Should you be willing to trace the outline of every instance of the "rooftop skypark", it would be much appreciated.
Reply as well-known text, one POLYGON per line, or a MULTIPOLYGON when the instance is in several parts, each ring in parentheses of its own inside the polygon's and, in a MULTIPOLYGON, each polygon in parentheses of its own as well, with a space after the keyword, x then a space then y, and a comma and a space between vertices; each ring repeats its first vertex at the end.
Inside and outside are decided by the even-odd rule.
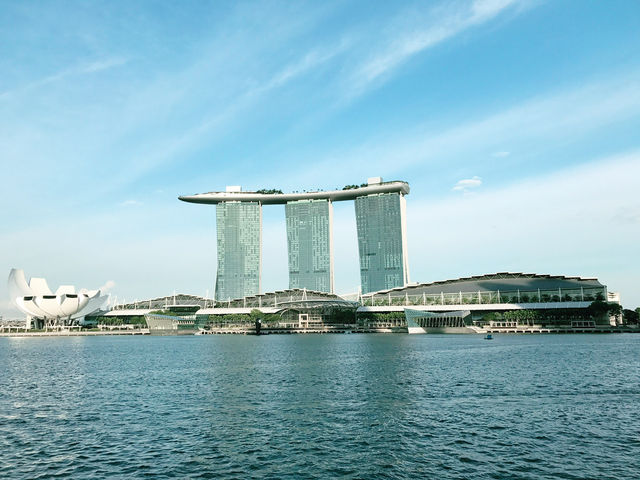
POLYGON ((207 204, 216 204, 229 201, 258 202, 265 205, 278 204, 285 204, 292 201, 317 199, 335 201, 342 201, 353 200, 357 197, 385 193, 399 193, 403 195, 409 194, 410 190, 408 183, 401 181, 382 182, 380 178, 371 178, 368 183, 360 186, 349 185, 341 190, 285 193, 276 189, 252 191, 242 191, 240 187, 230 186, 223 192, 212 192, 180 196, 179 199, 185 202, 207 204))

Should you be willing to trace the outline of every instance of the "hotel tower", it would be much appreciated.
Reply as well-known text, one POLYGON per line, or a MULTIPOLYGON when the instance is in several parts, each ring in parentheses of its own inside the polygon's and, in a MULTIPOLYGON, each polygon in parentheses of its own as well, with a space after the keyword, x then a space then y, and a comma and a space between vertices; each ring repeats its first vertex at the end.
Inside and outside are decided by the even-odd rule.
POLYGON ((261 286, 262 205, 285 205, 288 257, 289 287, 330 293, 334 291, 334 262, 332 229, 333 219, 333 202, 353 200, 355 205, 362 293, 405 286, 409 280, 406 234, 406 196, 409 192, 409 184, 399 181, 383 182, 380 177, 369 178, 367 185, 346 187, 342 190, 298 193, 283 193, 272 189, 245 193, 238 186, 227 187, 226 192, 213 192, 179 197, 181 201, 216 205, 217 246, 218 266, 215 291, 215 300, 224 301, 259 294, 261 286))

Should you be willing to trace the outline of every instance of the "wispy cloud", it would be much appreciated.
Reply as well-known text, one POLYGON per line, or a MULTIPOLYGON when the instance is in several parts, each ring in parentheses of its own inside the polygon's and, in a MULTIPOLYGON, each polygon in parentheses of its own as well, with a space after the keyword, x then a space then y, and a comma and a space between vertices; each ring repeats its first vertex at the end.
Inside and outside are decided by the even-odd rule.
POLYGON ((484 116, 447 128, 435 129, 431 126, 417 126, 410 131, 375 139, 371 139, 354 147, 326 152, 314 162, 314 172, 320 176, 339 160, 344 166, 345 175, 356 175, 364 169, 368 171, 389 172, 395 174, 411 169, 411 175, 416 176, 415 165, 433 165, 450 167, 468 162, 469 156, 494 157, 493 163, 511 160, 512 154, 498 149, 505 145, 521 145, 521 150, 539 156, 538 164, 552 161, 541 153, 552 151, 565 143, 583 141, 586 135, 597 132, 607 125, 640 115, 640 70, 616 74, 606 79, 596 78, 589 82, 539 95, 522 101, 500 111, 487 112, 484 116))
POLYGON ((497 151, 493 153, 492 152, 492 156, 496 158, 503 158, 507 157, 512 153, 508 151, 497 151))
POLYGON ((414 10, 406 11, 392 22, 382 44, 370 55, 355 67, 349 79, 350 88, 347 97, 354 97, 363 93, 373 85, 380 82, 382 78, 388 76, 412 57, 447 40, 471 28, 492 20, 504 11, 516 4, 518 0, 477 0, 471 3, 456 3, 445 8, 437 7, 426 13, 414 10))
POLYGON ((348 46, 348 42, 344 40, 330 47, 320 48, 314 49, 306 53, 299 59, 287 65, 256 90, 260 93, 283 86, 287 83, 308 72, 326 63, 345 50, 348 46))
POLYGON ((296 59, 273 73, 243 89, 236 90, 216 109, 200 117, 198 122, 189 124, 180 131, 173 132, 170 136, 154 141, 153 145, 144 145, 140 154, 132 152, 132 164, 123 174, 115 176, 112 185, 130 182, 147 172, 164 164, 175 160, 205 142, 210 142, 224 135, 240 118, 272 93, 285 87, 299 78, 324 65, 347 48, 348 42, 344 40, 322 48, 315 48, 303 53, 296 59))
MULTIPOLYGON (((324 69, 331 76, 313 93, 330 100, 312 113, 300 112, 299 125, 309 115, 332 116, 331 99, 340 102, 344 92, 336 85, 342 82, 361 88, 362 93, 379 79, 384 78, 414 55, 469 27, 489 20, 514 4, 516 0, 478 1, 424 11, 424 6, 402 13, 386 28, 344 29, 327 41, 296 44, 297 36, 311 28, 327 11, 306 12, 298 17, 300 26, 288 21, 280 28, 265 35, 254 32, 249 39, 244 29, 234 28, 246 21, 247 9, 241 7, 228 28, 202 42, 200 55, 187 60, 176 69, 158 72, 144 83, 144 89, 121 83, 113 92, 103 92, 99 104, 78 104, 74 112, 67 103, 62 114, 84 119, 92 108, 100 118, 99 122, 84 122, 79 125, 88 153, 98 157, 104 151, 126 144, 126 150, 115 152, 124 168, 114 168, 114 172, 93 188, 105 192, 120 188, 159 168, 171 163, 180 164, 201 148, 215 146, 236 129, 252 122, 258 112, 262 112, 275 95, 288 95, 286 88, 292 85, 306 95, 309 89, 299 81, 324 69), (277 50, 285 43, 287 55, 277 50), (106 97, 118 100, 105 102, 106 97)), ((80 63, 23 87, 28 90, 63 81, 74 76, 103 72, 129 63, 129 57, 114 56, 80 63)), ((266 24, 281 24, 285 12, 267 12, 266 24)), ((48 119, 37 111, 38 122, 59 122, 57 117, 48 119)), ((136 72, 137 82, 146 78, 144 72, 136 72)), ((47 95, 46 105, 58 112, 47 95)), ((33 131, 35 137, 42 135, 41 131, 33 131)), ((66 99, 70 93, 66 92, 59 97, 66 99)), ((21 157, 32 152, 17 152, 21 157)), ((7 98, 17 92, 5 92, 7 98)), ((288 109, 298 107, 288 102, 288 109)), ((87 101, 95 102, 94 96, 87 101)))
POLYGON ((139 201, 134 199, 129 199, 124 201, 119 204, 122 207, 130 207, 142 205, 142 202, 139 201))
POLYGON ((108 58, 95 61, 85 64, 77 68, 77 73, 86 73, 84 74, 94 73, 106 70, 125 65, 128 61, 128 59, 123 57, 115 57, 111 58, 108 58))
POLYGON ((127 63, 127 59, 123 57, 110 57, 87 62, 81 62, 77 64, 63 69, 39 79, 33 81, 14 89, 0 92, 0 100, 7 100, 17 95, 24 94, 37 89, 75 76, 91 74, 100 72, 121 66, 127 63))
POLYGON ((453 191, 459 191, 463 193, 469 193, 473 190, 476 189, 482 185, 482 179, 477 176, 473 176, 472 178, 459 180, 452 188, 453 191))

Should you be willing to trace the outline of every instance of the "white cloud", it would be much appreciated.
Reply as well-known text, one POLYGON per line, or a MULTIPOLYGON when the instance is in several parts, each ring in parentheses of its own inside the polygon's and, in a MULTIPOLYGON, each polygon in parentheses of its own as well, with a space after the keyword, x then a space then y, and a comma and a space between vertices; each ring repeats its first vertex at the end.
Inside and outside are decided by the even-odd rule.
POLYGON ((482 183, 482 179, 477 176, 471 177, 473 178, 459 180, 452 189, 454 191, 462 191, 463 193, 467 193, 474 189, 478 188, 482 183))
POLYGON ((115 287, 116 283, 112 280, 108 280, 107 282, 98 288, 101 292, 103 294, 104 294, 111 290, 115 287))

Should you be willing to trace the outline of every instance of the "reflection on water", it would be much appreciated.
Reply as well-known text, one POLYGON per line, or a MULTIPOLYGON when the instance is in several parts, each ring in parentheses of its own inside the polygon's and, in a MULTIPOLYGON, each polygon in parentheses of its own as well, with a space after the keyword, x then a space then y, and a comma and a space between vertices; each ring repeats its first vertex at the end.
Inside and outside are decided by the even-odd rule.
POLYGON ((47 478, 51 476, 82 478, 129 477, 180 478, 506 478, 637 478, 640 449, 638 410, 640 403, 639 335, 573 335, 497 336, 490 343, 477 336, 339 335, 265 336, 0 338, 0 478, 47 478))

